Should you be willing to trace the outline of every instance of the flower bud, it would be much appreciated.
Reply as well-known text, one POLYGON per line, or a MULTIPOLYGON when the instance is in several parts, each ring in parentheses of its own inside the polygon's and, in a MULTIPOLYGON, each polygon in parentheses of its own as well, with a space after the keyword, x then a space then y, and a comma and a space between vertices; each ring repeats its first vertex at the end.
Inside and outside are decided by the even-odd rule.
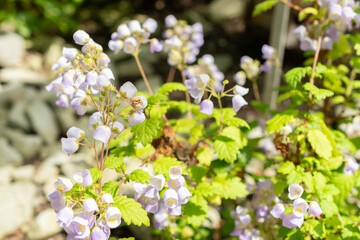
POLYGON ((82 30, 79 30, 74 33, 73 38, 76 44, 83 45, 87 42, 89 41, 90 37, 86 32, 82 30))

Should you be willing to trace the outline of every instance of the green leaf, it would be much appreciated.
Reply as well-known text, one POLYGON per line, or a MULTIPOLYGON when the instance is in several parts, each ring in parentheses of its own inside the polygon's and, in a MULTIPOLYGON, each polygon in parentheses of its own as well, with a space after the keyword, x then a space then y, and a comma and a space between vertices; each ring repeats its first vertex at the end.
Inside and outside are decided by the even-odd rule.
POLYGON ((329 200, 325 199, 322 199, 320 202, 320 206, 326 216, 326 217, 330 217, 338 213, 338 209, 337 205, 333 202, 329 200))
POLYGON ((92 175, 93 183, 95 183, 102 178, 102 174, 104 173, 96 168, 91 168, 90 171, 91 177, 92 175))
POLYGON ((276 103, 278 104, 285 100, 289 98, 295 98, 295 97, 299 98, 303 100, 305 100, 305 96, 304 96, 303 92, 300 91, 295 89, 295 90, 288 91, 278 96, 276 103))
POLYGON ((316 15, 318 14, 318 10, 316 8, 310 7, 308 7, 303 9, 299 12, 298 17, 298 21, 300 21, 300 22, 306 18, 308 14, 312 15, 316 15))
POLYGON ((335 174, 331 179, 331 181, 337 188, 340 192, 335 196, 334 197, 336 202, 340 205, 342 205, 343 202, 348 196, 351 192, 354 186, 355 182, 355 181, 354 177, 349 175, 343 174, 335 174))
POLYGON ((197 158, 199 162, 200 163, 206 166, 210 166, 212 159, 212 152, 210 148, 208 147, 199 147, 197 150, 197 158))
POLYGON ((148 184, 150 181, 150 179, 151 177, 149 173, 141 169, 137 169, 125 177, 129 178, 128 179, 133 181, 136 182, 144 183, 148 184))
POLYGON ((148 107, 156 105, 162 102, 165 102, 169 100, 167 96, 163 94, 159 93, 157 94, 155 94, 147 98, 148 103, 148 107))
POLYGON ((233 163, 237 158, 237 154, 239 153, 239 149, 238 144, 236 141, 231 138, 224 136, 218 136, 214 138, 214 149, 217 154, 218 152, 218 158, 221 160, 225 160, 226 162, 233 163))
POLYGON ((303 175, 303 182, 304 182, 306 186, 309 190, 310 193, 314 193, 315 192, 315 188, 312 174, 309 172, 304 172, 303 175))
POLYGON ((347 240, 353 240, 360 239, 360 229, 356 226, 352 224, 348 224, 342 229, 341 234, 342 239, 347 240))
POLYGON ((159 89, 159 93, 166 95, 171 92, 176 91, 182 91, 186 92, 187 90, 184 84, 175 82, 171 82, 173 83, 166 83, 162 85, 159 89))
POLYGON ((276 115, 270 120, 266 122, 267 128, 267 130, 269 134, 276 133, 280 131, 282 127, 291 122, 296 115, 297 117, 298 111, 299 110, 290 110, 279 113, 276 115))
POLYGON ((296 88, 297 84, 301 82, 302 78, 304 78, 309 70, 309 68, 308 67, 304 68, 300 67, 296 67, 287 72, 284 76, 286 81, 289 85, 290 86, 294 89, 296 88))
POLYGON ((326 230, 324 222, 320 222, 320 221, 313 219, 311 219, 304 222, 304 229, 305 231, 310 233, 315 239, 321 238, 325 238, 326 234, 326 230))
POLYGON ((276 4, 278 3, 278 0, 266 0, 256 5, 252 13, 253 18, 254 17, 260 15, 260 14, 269 10, 276 4))
POLYGON ((288 185, 294 184, 295 183, 300 184, 302 182, 304 169, 302 167, 298 166, 297 166, 296 170, 289 173, 289 175, 287 177, 287 181, 288 185))
POLYGON ((249 193, 246 189, 246 184, 242 183, 240 178, 236 177, 228 177, 227 174, 220 174, 215 177, 215 178, 212 183, 213 188, 218 189, 219 193, 219 195, 223 198, 236 200, 234 199, 244 197, 249 193))
POLYGON ((286 236, 285 240, 296 240, 305 239, 305 234, 299 229, 290 233, 286 236))
POLYGON ((189 168, 189 172, 192 179, 198 184, 199 184, 201 180, 205 175, 208 171, 208 169, 203 167, 197 166, 193 166, 189 168))
POLYGON ((139 123, 132 127, 132 130, 136 139, 141 142, 143 146, 145 146, 153 140, 153 139, 158 138, 161 136, 161 128, 162 120, 160 119, 154 119, 150 118, 152 119, 147 119, 141 123, 139 123))
POLYGON ((119 182, 115 181, 108 181, 110 182, 106 182, 102 187, 102 191, 104 191, 110 194, 114 197, 116 197, 118 194, 119 186, 119 182))
POLYGON ((333 50, 328 54, 329 58, 333 60, 337 60, 338 58, 342 57, 347 54, 350 54, 352 51, 352 49, 348 41, 345 36, 341 34, 338 41, 333 43, 333 50))
POLYGON ((183 119, 178 119, 174 121, 171 121, 171 123, 175 122, 174 129, 177 133, 188 134, 192 129, 193 128, 198 124, 196 120, 195 119, 191 119, 185 118, 183 119))
POLYGON ((307 138, 311 145, 311 146, 318 155, 323 158, 328 159, 332 156, 332 151, 333 149, 330 142, 327 137, 322 131, 318 130, 310 130, 307 135, 307 138))
POLYGON ((303 87, 304 89, 308 91, 314 96, 315 100, 315 102, 318 102, 328 97, 330 97, 334 95, 335 94, 331 91, 326 89, 320 89, 318 88, 314 85, 309 83, 305 83, 303 87))
POLYGON ((170 167, 175 166, 179 166, 183 169, 185 168, 181 161, 179 161, 175 158, 171 157, 163 157, 161 158, 156 160, 153 164, 153 168, 155 173, 158 174, 162 174, 166 177, 168 178, 169 176, 169 171, 170 167))
POLYGON ((115 171, 119 173, 124 173, 126 171, 126 167, 125 165, 122 157, 110 156, 106 158, 105 167, 106 168, 117 170, 115 171))
POLYGON ((319 172, 314 172, 313 175, 313 184, 315 187, 316 192, 323 192, 321 191, 325 188, 327 180, 323 174, 319 172))
POLYGON ((288 174, 293 171, 295 171, 295 166, 293 162, 288 161, 283 163, 282 163, 280 168, 278 170, 279 173, 288 174))
POLYGON ((214 196, 216 195, 220 195, 220 194, 219 190, 214 188, 211 182, 200 182, 196 188, 196 192, 200 195, 206 197, 214 196))
POLYGON ((194 228, 198 228, 204 221, 207 217, 209 208, 207 202, 202 196, 195 194, 190 198, 190 201, 186 204, 184 208, 183 217, 185 221, 185 223, 192 225, 194 228))
POLYGON ((150 226, 150 221, 147 215, 147 212, 142 208, 141 204, 137 202, 133 199, 131 198, 127 198, 126 196, 123 196, 114 198, 115 203, 111 205, 117 207, 118 207, 125 222, 129 225, 132 223, 135 225, 140 226, 143 224, 146 226, 150 226))

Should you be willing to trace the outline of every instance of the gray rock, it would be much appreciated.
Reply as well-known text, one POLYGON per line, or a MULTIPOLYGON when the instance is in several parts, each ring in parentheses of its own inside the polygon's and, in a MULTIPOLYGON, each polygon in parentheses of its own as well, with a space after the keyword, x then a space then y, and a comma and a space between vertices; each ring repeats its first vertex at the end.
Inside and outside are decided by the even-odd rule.
POLYGON ((6 166, 1 166, 0 169, 0 185, 9 184, 11 180, 11 175, 14 168, 14 166, 10 165, 4 165, 6 166))
POLYGON ((25 42, 23 38, 19 35, 14 33, 5 33, 7 34, 0 35, 0 65, 4 67, 10 67, 17 66, 20 62, 25 52, 25 42))
POLYGON ((5 131, 7 132, 7 136, 11 141, 12 145, 23 155, 25 159, 30 159, 36 156, 39 152, 41 148, 42 144, 42 139, 40 136, 33 134, 24 134, 18 131, 5 131))
POLYGON ((3 217, 0 218, 0 239, 2 239, 5 235, 14 231, 23 225, 31 219, 33 215, 33 203, 36 192, 36 188, 34 184, 26 182, 19 183, 15 183, 10 185, 0 185, 0 190, 1 194, 0 201, 0 211, 3 217))
POLYGON ((15 102, 10 111, 8 115, 8 120, 10 125, 13 126, 18 127, 26 131, 28 131, 30 128, 30 123, 25 113, 27 105, 26 101, 20 100, 19 100, 15 102))
POLYGON ((36 72, 35 71, 24 68, 5 68, 1 70, 0 71, 0 79, 4 82, 18 83, 27 84, 44 84, 47 82, 48 76, 44 74, 36 72))
POLYGON ((57 223, 57 219, 56 214, 53 209, 46 209, 37 215, 34 222, 31 225, 28 233, 27 234, 28 239, 35 240, 39 239, 43 239, 60 232, 61 230, 57 223))
POLYGON ((0 138, 0 151, 1 155, 0 160, 0 166, 3 165, 7 164, 16 165, 20 165, 23 161, 24 160, 21 154, 13 147, 8 143, 7 139, 3 138, 0 138))
POLYGON ((49 106, 45 103, 41 101, 37 100, 36 100, 30 104, 27 110, 27 113, 30 118, 30 120, 35 131, 48 143, 49 143, 53 142, 57 140, 59 135, 59 131, 56 120, 54 114, 49 106))
POLYGON ((24 93, 24 88, 21 84, 17 83, 13 83, 15 84, 8 84, 0 88, 0 105, 9 102, 16 101, 17 99, 21 99, 24 93))
POLYGON ((41 164, 35 175, 34 180, 37 184, 43 184, 48 181, 48 179, 52 178, 53 177, 57 177, 59 173, 59 171, 57 167, 44 163, 45 164, 41 164))
POLYGON ((32 179, 34 175, 35 171, 35 169, 33 165, 26 165, 19 167, 13 170, 12 173, 13 178, 17 181, 28 181, 32 179))

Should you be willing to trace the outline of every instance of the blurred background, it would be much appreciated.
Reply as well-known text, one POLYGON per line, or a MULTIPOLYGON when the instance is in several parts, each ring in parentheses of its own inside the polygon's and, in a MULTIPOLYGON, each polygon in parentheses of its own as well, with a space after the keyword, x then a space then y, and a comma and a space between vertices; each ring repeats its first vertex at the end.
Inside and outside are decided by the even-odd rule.
MULTIPOLYGON (((239 64, 241 56, 246 55, 261 60, 261 45, 268 43, 272 18, 271 11, 254 18, 250 14, 258 1, 250 0, 182 0, 176 1, 154 0, 85 0, 1 0, 0 7, 0 214, 0 239, 8 240, 33 239, 67 239, 56 223, 57 219, 48 201, 47 195, 53 191, 53 184, 58 176, 65 176, 71 178, 73 174, 93 165, 92 152, 81 148, 78 153, 68 156, 61 152, 60 139, 71 126, 76 126, 86 130, 87 118, 77 118, 76 112, 71 109, 60 108, 55 105, 56 97, 44 90, 44 86, 52 81, 54 77, 50 70, 51 66, 61 56, 63 47, 75 46, 72 36, 76 30, 83 29, 98 43, 102 45, 112 62, 110 66, 117 78, 117 86, 126 81, 133 81, 140 90, 145 88, 134 60, 131 56, 120 53, 116 55, 109 51, 107 46, 111 33, 116 31, 118 24, 137 18, 141 23, 148 17, 154 18, 159 24, 156 33, 151 36, 160 38, 164 29, 163 19, 169 14, 173 14, 179 19, 186 19, 190 24, 201 22, 204 27, 205 43, 199 55, 212 54, 220 70, 230 79, 240 69, 239 64)), ((150 54, 148 50, 140 52, 140 58, 153 90, 165 82, 169 71, 165 54, 150 54)), ((289 35, 287 39, 287 47, 284 60, 286 69, 302 61, 302 54, 297 49, 297 42, 289 35)), ((149 239, 152 232, 144 228, 145 234, 136 227, 126 228, 122 227, 114 232, 118 237, 135 236, 140 239, 149 239)), ((290 29, 295 27, 295 18, 291 16, 289 25, 290 29)), ((248 105, 247 118, 256 118, 256 112, 252 115, 248 105)), ((107 178, 116 178, 116 174, 109 172, 107 178)), ((181 81, 178 72, 175 76, 175 81, 181 81)), ((253 97, 250 93, 246 98, 250 102, 253 97)), ((263 85, 260 79, 260 90, 263 85)))

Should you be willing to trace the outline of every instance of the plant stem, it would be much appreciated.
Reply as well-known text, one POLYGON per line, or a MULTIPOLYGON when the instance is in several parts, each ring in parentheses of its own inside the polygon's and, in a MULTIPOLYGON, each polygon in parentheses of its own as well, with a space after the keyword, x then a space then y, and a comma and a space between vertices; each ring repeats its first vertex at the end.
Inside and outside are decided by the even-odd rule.
POLYGON ((261 99, 257 83, 255 80, 252 81, 253 89, 256 101, 259 102, 261 102, 261 99))
MULTIPOLYGON (((189 105, 191 103, 190 98, 190 96, 188 91, 187 89, 185 93, 186 96, 186 100, 189 105)), ((185 82, 186 78, 183 70, 182 69, 180 70, 183 82, 185 85, 185 82)), ((187 114, 189 119, 192 119, 191 111, 189 108, 187 114)))
POLYGON ((321 48, 322 36, 320 35, 318 39, 318 41, 316 51, 315 53, 314 60, 312 68, 312 74, 310 80, 310 84, 314 85, 315 70, 316 68, 319 56, 320 48, 321 48))
POLYGON ((218 132, 220 133, 222 131, 224 118, 223 113, 223 109, 221 101, 221 97, 217 96, 219 97, 217 97, 220 110, 220 124, 218 132))
POLYGON ((171 67, 169 71, 168 77, 167 78, 167 82, 172 82, 173 81, 176 69, 173 67, 171 67))
POLYGON ((152 94, 153 96, 153 93, 148 81, 141 64, 139 59, 138 56, 138 51, 134 52, 133 55, 134 57, 141 74, 144 81, 151 96, 152 94))
POLYGON ((288 0, 282 0, 280 1, 291 8, 295 9, 296 10, 301 11, 304 9, 299 6, 287 1, 288 0))

